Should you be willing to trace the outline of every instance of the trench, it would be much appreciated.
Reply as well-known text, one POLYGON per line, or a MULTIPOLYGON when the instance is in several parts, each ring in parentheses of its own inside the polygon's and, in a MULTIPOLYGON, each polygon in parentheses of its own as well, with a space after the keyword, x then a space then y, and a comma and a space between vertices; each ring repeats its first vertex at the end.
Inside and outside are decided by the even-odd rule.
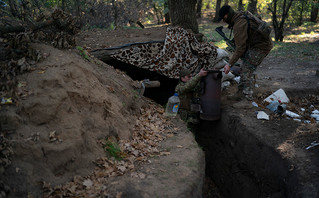
MULTIPOLYGON (((291 193, 297 190, 293 188, 298 184, 297 176, 289 172, 289 164, 272 148, 268 146, 250 133, 248 128, 241 122, 240 117, 231 115, 226 106, 222 108, 220 121, 210 121, 200 120, 200 123, 191 128, 197 142, 201 146, 205 153, 206 168, 205 173, 206 176, 203 188, 203 197, 207 198, 246 197, 293 197, 291 193)), ((160 81, 161 85, 157 88, 150 88, 145 90, 144 95, 145 96, 164 106, 169 98, 173 93, 178 80, 172 79, 147 70, 117 61, 112 61, 107 63, 125 72, 134 80, 140 80, 147 79, 160 81)))

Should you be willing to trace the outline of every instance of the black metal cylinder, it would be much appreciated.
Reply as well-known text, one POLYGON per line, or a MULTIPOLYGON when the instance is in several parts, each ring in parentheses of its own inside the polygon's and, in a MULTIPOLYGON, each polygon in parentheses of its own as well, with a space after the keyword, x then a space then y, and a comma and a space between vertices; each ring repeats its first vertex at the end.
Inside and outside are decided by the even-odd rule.
POLYGON ((207 75, 207 76, 202 78, 201 81, 201 90, 202 90, 200 99, 201 107, 200 119, 204 120, 208 120, 212 121, 220 119, 221 109, 221 83, 222 73, 223 72, 219 71, 210 70, 207 75))

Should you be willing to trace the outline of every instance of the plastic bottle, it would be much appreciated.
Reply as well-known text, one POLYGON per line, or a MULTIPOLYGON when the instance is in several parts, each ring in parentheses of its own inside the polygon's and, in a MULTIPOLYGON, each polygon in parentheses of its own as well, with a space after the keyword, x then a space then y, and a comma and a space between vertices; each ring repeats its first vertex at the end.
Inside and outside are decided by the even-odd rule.
POLYGON ((166 106, 165 113, 167 116, 174 117, 176 116, 179 108, 180 102, 180 100, 178 96, 178 93, 175 93, 174 95, 169 98, 166 106))

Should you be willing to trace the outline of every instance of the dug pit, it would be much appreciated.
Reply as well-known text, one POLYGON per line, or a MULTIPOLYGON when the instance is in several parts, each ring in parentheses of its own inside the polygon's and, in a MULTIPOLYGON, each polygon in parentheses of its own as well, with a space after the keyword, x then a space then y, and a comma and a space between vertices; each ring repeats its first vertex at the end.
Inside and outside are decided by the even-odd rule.
MULTIPOLYGON (((319 147, 314 147, 310 149, 305 149, 313 141, 319 138, 318 124, 314 123, 307 124, 289 119, 285 116, 280 116, 269 113, 272 120, 258 120, 256 117, 256 110, 265 110, 264 108, 251 106, 251 102, 246 101, 238 102, 227 101, 224 95, 222 98, 223 104, 222 108, 221 119, 217 121, 208 121, 202 120, 193 130, 196 140, 205 152, 206 164, 206 181, 212 181, 217 187, 217 196, 226 197, 314 197, 318 196, 318 188, 319 184, 318 173, 319 156, 317 154, 319 147)), ((160 88, 154 89, 149 89, 146 96, 165 106, 168 97, 173 93, 176 81, 162 76, 155 73, 143 70, 136 72, 134 66, 113 64, 117 68, 123 70, 135 80, 142 80, 148 76, 154 79, 160 80, 161 84, 160 88)), ((212 196, 209 192, 213 186, 208 187, 206 182, 203 196, 208 197, 216 197, 216 192, 212 196)), ((306 98, 298 98, 293 101, 306 101, 311 102, 317 106, 319 102, 315 99, 311 101, 306 98)), ((297 93, 295 91, 290 91, 290 96, 297 93)), ((301 91, 299 95, 307 95, 301 91)))

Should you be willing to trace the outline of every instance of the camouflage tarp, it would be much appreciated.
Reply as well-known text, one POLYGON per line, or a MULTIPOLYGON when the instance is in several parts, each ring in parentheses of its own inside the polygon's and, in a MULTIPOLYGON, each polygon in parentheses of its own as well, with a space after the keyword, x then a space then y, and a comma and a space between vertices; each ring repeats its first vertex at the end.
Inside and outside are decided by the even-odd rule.
POLYGON ((192 71, 198 70, 199 68, 212 69, 219 69, 222 64, 219 64, 227 54, 226 52, 209 43, 205 42, 202 43, 198 42, 194 35, 184 29, 177 27, 167 27, 166 36, 164 43, 153 43, 140 45, 138 46, 120 50, 110 56, 113 58, 128 63, 141 68, 147 69, 151 71, 156 71, 171 78, 179 78, 179 72, 182 68, 186 68, 192 71))

